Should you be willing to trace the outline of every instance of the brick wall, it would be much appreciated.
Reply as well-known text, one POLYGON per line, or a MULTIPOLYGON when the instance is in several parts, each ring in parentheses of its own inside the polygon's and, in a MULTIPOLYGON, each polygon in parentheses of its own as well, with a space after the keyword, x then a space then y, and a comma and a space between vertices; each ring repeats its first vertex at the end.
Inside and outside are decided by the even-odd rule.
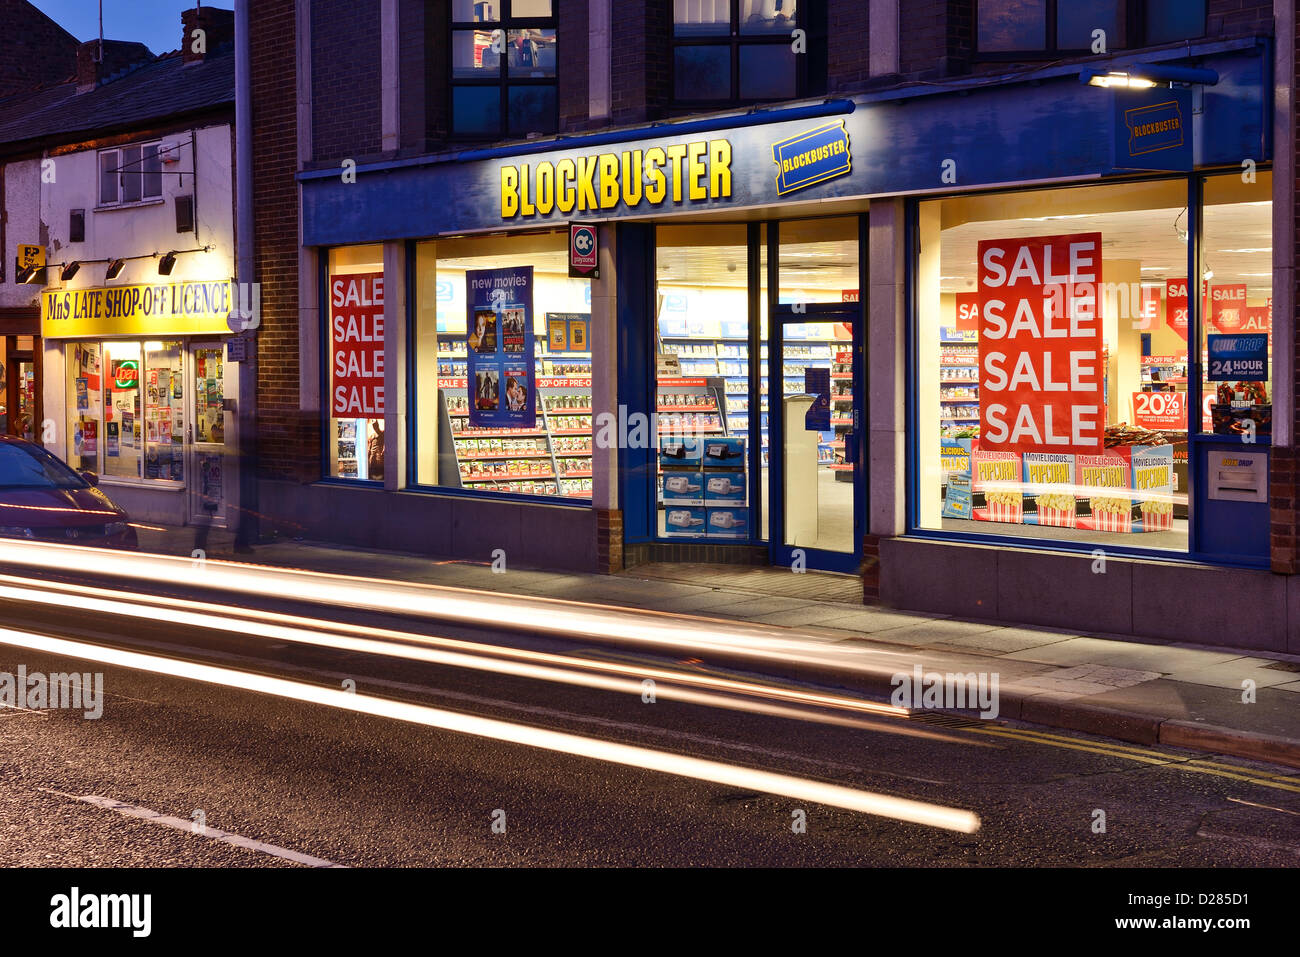
POLYGON ((399 0, 399 98, 400 149, 420 152, 426 148, 429 117, 428 86, 426 80, 426 63, 436 62, 429 59, 428 19, 433 5, 429 0, 399 0))
POLYGON ((589 96, 589 61, 590 47, 589 10, 587 0, 566 0, 559 4, 557 29, 558 69, 559 127, 561 131, 576 130, 584 127, 588 118, 589 96))
MULTIPOLYGON (((377 154, 381 148, 381 37, 380 0, 314 0, 311 4, 311 46, 313 125, 312 153, 315 159, 332 160, 377 154)), ((282 54, 292 63, 291 47, 282 54)), ((253 16, 260 18, 260 7, 253 16)))
POLYGON ((826 19, 827 69, 827 90, 832 93, 853 90, 862 87, 869 78, 870 54, 869 4, 860 0, 830 0, 826 19))
MULTIPOLYGON (((1270 558, 1273 571, 1285 574, 1300 574, 1300 538, 1297 527, 1297 510, 1300 506, 1300 447, 1294 444, 1289 448, 1273 447, 1270 457, 1270 558)), ((1297 233, 1296 251, 1300 252, 1300 142, 1294 141, 1284 146, 1279 142, 1277 149, 1291 149, 1297 174, 1292 197, 1297 233)), ((1292 396, 1300 395, 1300 337, 1295 337, 1292 396)), ((1285 38, 1294 48, 1296 69, 1292 83, 1300 83, 1300 35, 1285 38)), ((1295 325, 1300 318, 1300 283, 1296 284, 1293 294, 1291 321, 1295 325)), ((1292 411, 1292 437, 1300 436, 1300 402, 1292 411)), ((1211 8, 1225 5, 1216 0, 1211 8)))
POLYGON ((297 133, 295 57, 295 0, 261 0, 253 7, 250 46, 254 140, 253 175, 255 230, 255 275, 262 292, 261 324, 258 333, 258 474, 264 478, 311 480, 319 477, 320 417, 300 412, 298 313, 298 190, 294 177, 297 165, 297 133))
POLYGON ((0 99, 24 90, 68 80, 75 74, 78 41, 26 0, 0 0, 0 24, 4 25, 0 37, 0 99))
POLYGON ((670 50, 671 10, 668 0, 614 0, 612 7, 611 43, 612 51, 611 92, 611 117, 614 122, 631 122, 664 117, 671 99, 670 78, 670 50))
POLYGON ((1211 36, 1231 36, 1261 32, 1270 32, 1273 24, 1273 5, 1271 0, 1209 0, 1207 7, 1207 33, 1211 36))
POLYGON ((972 0, 910 0, 900 5, 900 74, 913 79, 937 78, 969 73, 974 40, 974 5, 972 0))

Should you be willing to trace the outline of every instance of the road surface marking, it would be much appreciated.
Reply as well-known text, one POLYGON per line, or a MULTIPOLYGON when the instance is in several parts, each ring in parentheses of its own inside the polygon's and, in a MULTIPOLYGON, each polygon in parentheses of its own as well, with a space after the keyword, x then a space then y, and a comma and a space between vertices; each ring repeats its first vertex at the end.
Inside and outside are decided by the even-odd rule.
POLYGON ((195 822, 160 813, 143 807, 128 804, 97 795, 76 795, 45 788, 39 788, 44 792, 116 812, 124 816, 144 820, 245 849, 292 861, 306 866, 320 868, 346 868, 347 865, 338 864, 275 845, 257 841, 215 828, 206 826, 196 829, 195 822))
POLYGON ((1018 739, 1049 746, 1093 753, 1197 773, 1244 781, 1264 787, 1296 793, 1300 793, 1300 777, 1288 777, 1263 773, 1242 773, 1245 769, 1237 768, 1233 771, 1222 770, 1233 766, 1182 758, 1176 755, 1120 746, 1113 746, 1102 743, 1092 744, 1055 735, 1046 735, 1024 729, 1004 728, 1000 729, 972 728, 967 730, 976 733, 1018 739))

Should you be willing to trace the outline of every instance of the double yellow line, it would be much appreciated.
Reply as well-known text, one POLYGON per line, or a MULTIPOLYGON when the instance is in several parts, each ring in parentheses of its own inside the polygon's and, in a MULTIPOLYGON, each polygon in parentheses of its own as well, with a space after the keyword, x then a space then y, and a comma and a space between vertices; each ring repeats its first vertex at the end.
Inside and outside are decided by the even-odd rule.
POLYGON ((1238 780, 1278 790, 1300 793, 1300 774, 1292 775, 1271 774, 1266 772, 1249 772, 1238 766, 1196 758, 1183 759, 1169 753, 1138 747, 1087 742, 1077 738, 1026 729, 1003 727, 974 727, 962 729, 981 734, 1034 742, 1043 745, 1117 757, 1148 764, 1165 766, 1191 772, 1238 780))

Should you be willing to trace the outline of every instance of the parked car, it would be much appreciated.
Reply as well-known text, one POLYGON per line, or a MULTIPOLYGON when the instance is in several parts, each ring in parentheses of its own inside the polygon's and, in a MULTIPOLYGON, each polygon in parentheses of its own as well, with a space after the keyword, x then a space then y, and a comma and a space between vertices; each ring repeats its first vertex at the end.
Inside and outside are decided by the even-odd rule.
POLYGON ((92 473, 75 471, 41 446, 20 438, 0 434, 0 536, 38 541, 132 549, 138 548, 136 531, 129 523, 128 515, 97 487, 97 477, 92 473))

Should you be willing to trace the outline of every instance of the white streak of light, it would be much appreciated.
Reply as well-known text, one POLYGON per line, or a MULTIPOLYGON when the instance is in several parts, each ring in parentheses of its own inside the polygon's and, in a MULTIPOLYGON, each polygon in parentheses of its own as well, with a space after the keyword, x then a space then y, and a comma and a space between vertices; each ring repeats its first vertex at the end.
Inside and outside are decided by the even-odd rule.
MULTIPOLYGON (((326 622, 241 609, 249 618, 230 616, 228 608, 176 599, 94 597, 113 593, 84 586, 57 585, 57 592, 0 584, 0 598, 83 610, 240 634, 253 633, 263 638, 384 656, 636 695, 642 694, 644 679, 655 679, 657 697, 712 707, 884 732, 979 747, 987 743, 908 725, 829 715, 804 708, 833 708, 843 711, 907 718, 907 709, 843 696, 809 692, 655 668, 616 664, 415 634, 353 626, 365 638, 324 630, 326 622), (717 694, 676 686, 672 683, 709 687, 728 694, 717 694), (263 618, 308 626, 304 628, 257 620, 263 618), (784 706, 755 698, 786 701, 803 707, 784 706)), ((0 576, 0 582, 15 580, 0 576)))
POLYGON ((230 669, 0 628, 0 643, 49 653, 269 695, 597 760, 852 810, 862 813, 972 834, 980 827, 979 817, 971 812, 812 780, 513 723, 230 669))
POLYGON ((893 675, 902 661, 910 669, 911 652, 853 649, 829 642, 816 645, 789 629, 538 597, 518 597, 463 588, 398 582, 227 562, 116 552, 101 549, 0 539, 0 562, 40 567, 69 568, 157 583, 179 581, 188 586, 229 590, 278 600, 293 599, 462 622, 480 628, 497 623, 516 623, 508 627, 573 637, 601 638, 618 643, 641 643, 699 653, 711 651, 754 659, 776 660, 784 664, 821 664, 866 673, 893 675))

